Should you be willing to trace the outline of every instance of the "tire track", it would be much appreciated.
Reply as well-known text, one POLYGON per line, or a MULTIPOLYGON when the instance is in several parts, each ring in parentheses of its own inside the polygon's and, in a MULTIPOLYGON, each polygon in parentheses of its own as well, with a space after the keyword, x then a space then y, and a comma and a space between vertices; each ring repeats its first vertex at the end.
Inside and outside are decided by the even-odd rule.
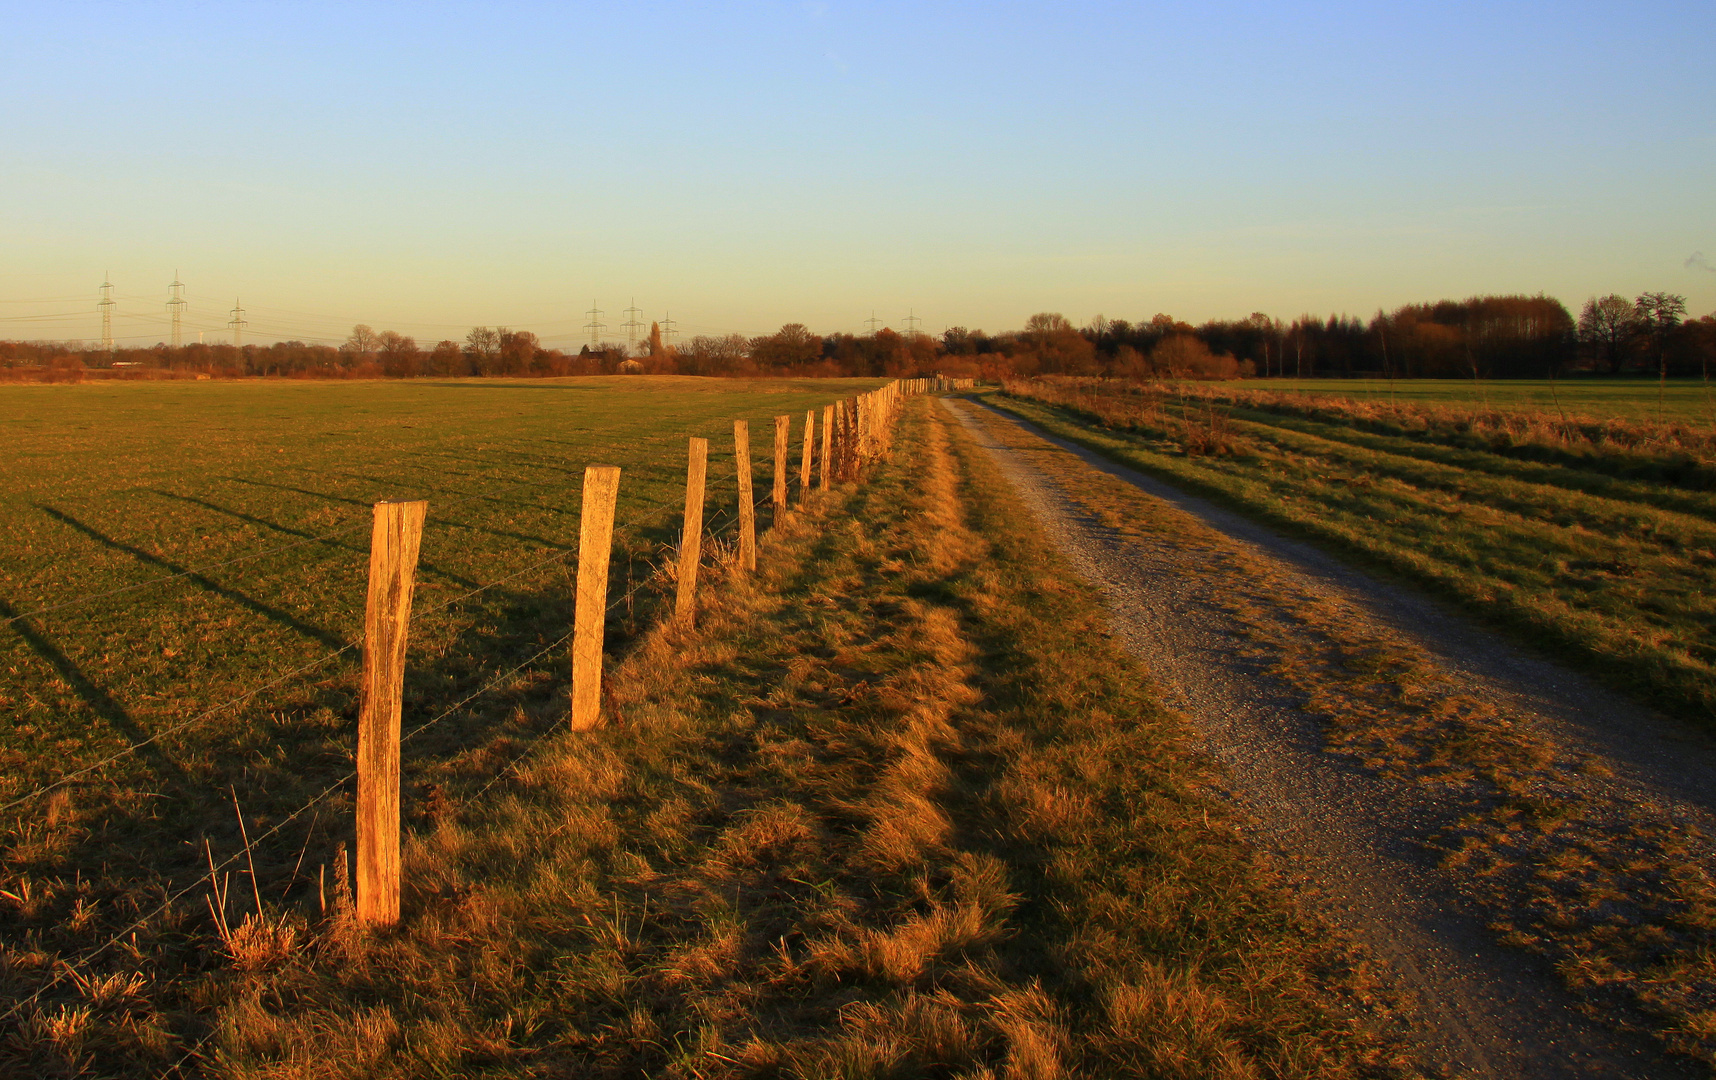
POLYGON ((1189 513, 1301 588, 1353 609, 1354 616, 1409 630, 1469 689, 1505 696, 1559 737, 1612 760, 1619 774, 1610 784, 1642 786, 1648 796, 1705 825, 1712 774, 1695 769, 1664 770, 1668 758, 1707 755, 1707 745, 1689 746, 1685 733, 1553 666, 1527 658, 1421 599, 1358 575, 1314 549, 1282 539, 1234 515, 1040 432, 1019 419, 956 400, 942 400, 1010 478, 1077 571, 1104 591, 1118 641, 1148 662, 1168 700, 1189 715, 1227 769, 1233 798, 1250 812, 1261 837, 1299 881, 1312 908, 1356 938, 1385 964, 1415 1019, 1408 1036, 1430 1065, 1452 1072, 1487 1077, 1675 1077, 1705 1075, 1695 1064, 1669 1056, 1649 1037, 1600 1025, 1543 959, 1499 946, 1486 918, 1462 898, 1425 846, 1441 810, 1428 786, 1380 776, 1325 748, 1321 721, 1300 707, 1300 698, 1246 647, 1246 628, 1220 595, 1219 577, 1187 572, 1189 539, 1141 541, 1095 521, 1036 460, 1041 453, 1075 457, 1189 513))

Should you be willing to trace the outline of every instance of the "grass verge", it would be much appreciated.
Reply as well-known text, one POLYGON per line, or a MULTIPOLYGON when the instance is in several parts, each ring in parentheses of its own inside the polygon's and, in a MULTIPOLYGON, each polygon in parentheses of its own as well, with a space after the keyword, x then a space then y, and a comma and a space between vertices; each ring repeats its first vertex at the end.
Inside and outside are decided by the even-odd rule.
POLYGON ((1324 746, 1374 775, 1417 789, 1388 796, 1405 806, 1445 875, 1450 893, 1463 897, 1501 942, 1545 956, 1594 1017, 1609 1025, 1652 1034, 1673 1051, 1716 1065, 1716 888, 1703 868, 1710 842, 1668 812, 1601 783, 1608 771, 1601 761, 1557 745, 1516 713, 1514 706, 1452 676, 1424 645, 1180 510, 1008 421, 984 414, 988 434, 1049 479, 1077 507, 1123 543, 1142 545, 1172 573, 1197 580, 1208 603, 1225 613, 1245 644, 1245 657, 1320 723, 1324 746))
MULTIPOLYGON (((1179 719, 1154 704, 1141 671, 1103 639, 1101 613, 1068 576, 992 467, 937 411, 910 409, 891 464, 776 533, 754 578, 729 581, 703 611, 697 630, 655 630, 611 675, 610 724, 591 735, 549 737, 510 771, 449 780, 447 798, 411 839, 405 924, 384 936, 356 933, 337 888, 328 914, 268 910, 268 925, 294 928, 288 944, 246 950, 203 936, 209 970, 195 996, 217 1019, 196 1057, 212 1074, 239 1077, 390 1076, 957 1076, 1344 1077, 1400 1072, 1390 1047, 1357 1017, 1380 1010, 1360 973, 1301 920, 1232 828, 1179 719)), ((80 1045, 42 1033, 30 1049, 37 1064, 105 1051, 124 1034, 124 1011, 86 1002, 80 1045)))
POLYGON ((1700 497, 1666 486, 1588 477, 1603 493, 1580 489, 1578 470, 1523 463, 1473 450, 1443 452, 1408 438, 1358 432, 1342 424, 1172 402, 1154 410, 1101 399, 1060 400, 1054 387, 1042 387, 990 400, 1051 432, 1135 468, 1239 507, 1255 517, 1325 542, 1434 589, 1531 641, 1585 657, 1599 675, 1704 725, 1716 718, 1716 523, 1690 505, 1668 510, 1661 503, 1700 497))

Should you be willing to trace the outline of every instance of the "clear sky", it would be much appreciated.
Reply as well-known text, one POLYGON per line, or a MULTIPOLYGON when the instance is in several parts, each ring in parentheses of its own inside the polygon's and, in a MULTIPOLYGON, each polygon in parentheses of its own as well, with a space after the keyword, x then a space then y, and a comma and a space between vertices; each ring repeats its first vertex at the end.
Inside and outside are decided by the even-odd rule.
POLYGON ((1661 289, 1685 294, 1695 316, 1716 306, 1716 2, 1425 3, 519 4, 3 3, 0 64, 0 337, 96 338, 96 289, 110 272, 123 342, 164 338, 163 305, 175 270, 187 285, 188 326, 217 331, 242 297, 255 339, 340 340, 356 320, 434 341, 482 323, 533 329, 554 345, 575 345, 594 299, 614 337, 632 299, 649 320, 670 310, 682 332, 764 332, 794 320, 820 331, 860 331, 871 312, 895 328, 914 309, 926 328, 1016 329, 1034 311, 1127 318, 1369 313, 1405 302, 1495 292, 1548 292, 1576 311, 1588 295, 1661 289))

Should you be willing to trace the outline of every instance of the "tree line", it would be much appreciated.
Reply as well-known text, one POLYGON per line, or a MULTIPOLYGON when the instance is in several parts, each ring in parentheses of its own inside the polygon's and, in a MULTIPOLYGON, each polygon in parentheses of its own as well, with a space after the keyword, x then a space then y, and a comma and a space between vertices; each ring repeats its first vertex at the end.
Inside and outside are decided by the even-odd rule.
POLYGON ((796 322, 768 335, 700 335, 681 345, 665 345, 657 325, 637 348, 608 342, 573 353, 547 347, 530 331, 479 325, 461 341, 443 340, 425 348, 409 335, 358 325, 340 346, 289 341, 242 346, 211 344, 106 350, 65 342, 0 342, 0 365, 19 373, 30 370, 73 377, 94 368, 142 376, 163 372, 302 378, 545 377, 635 372, 705 376, 800 377, 840 376, 907 377, 936 373, 992 379, 1043 374, 1216 379, 1248 377, 1540 378, 1584 372, 1612 375, 1643 371, 1661 376, 1705 375, 1716 358, 1716 313, 1688 321, 1684 296, 1650 291, 1632 299, 1613 294, 1589 299, 1576 319, 1558 300, 1542 295, 1484 296, 1407 305, 1363 320, 1349 315, 1303 316, 1287 322, 1257 311, 1239 320, 1210 320, 1196 326, 1162 313, 1138 322, 1098 317, 1079 327, 1058 313, 1033 314, 1022 329, 995 333, 953 326, 938 337, 883 329, 871 335, 819 334, 796 322))

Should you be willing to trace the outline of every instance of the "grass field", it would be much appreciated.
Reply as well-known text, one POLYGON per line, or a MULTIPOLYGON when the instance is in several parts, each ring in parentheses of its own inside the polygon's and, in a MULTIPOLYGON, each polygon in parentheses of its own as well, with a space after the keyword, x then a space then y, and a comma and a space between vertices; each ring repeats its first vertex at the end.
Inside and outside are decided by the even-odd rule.
MULTIPOLYGON (((406 746, 406 788, 418 813, 435 801, 439 772, 459 761, 504 759, 510 747, 563 717, 564 701, 529 714, 517 705, 535 667, 500 689, 449 712, 463 697, 547 648, 541 667, 565 663, 558 641, 569 629, 582 467, 598 462, 622 465, 612 638, 619 641, 641 624, 654 592, 638 590, 678 535, 687 434, 711 436, 710 529, 731 531, 734 490, 730 420, 750 418, 759 500, 766 503, 772 457, 770 417, 824 404, 875 382, 729 382, 669 377, 520 382, 154 383, 3 387, 10 453, 0 465, 0 664, 0 761, 0 825, 7 903, 41 932, 41 962, 116 931, 207 862, 202 840, 221 858, 241 844, 235 799, 253 836, 272 828, 350 769, 371 502, 387 497, 429 499, 406 689, 406 728, 447 714, 406 746), (14 803, 43 785, 95 765, 92 772, 44 797, 14 803)), ((350 809, 343 791, 272 841, 323 857, 350 809)))
POLYGON ((1138 392, 1040 382, 1018 384, 996 403, 1115 459, 1242 507, 1260 518, 1327 541, 1388 570, 1429 585, 1536 642, 1581 656, 1598 673, 1706 725, 1716 718, 1716 496, 1704 486, 1708 464, 1676 454, 1654 460, 1647 448, 1589 454, 1551 446, 1502 444, 1377 425, 1367 416, 1325 410, 1299 416, 1277 401, 1267 408, 1157 391, 1138 392))
MULTIPOLYGON (((711 599, 695 632, 618 616, 609 726, 567 735, 564 657, 530 663, 406 748, 407 887, 403 927, 382 936, 355 931, 335 845, 350 835, 350 800, 338 796, 282 833, 259 838, 349 765, 355 704, 351 657, 114 764, 58 801, 11 810, 0 898, 0 994, 27 1005, 7 1019, 0 1064, 32 1075, 467 1076, 1374 1076, 1398 1073, 1394 1051, 1360 1017, 1387 1015, 1361 970, 1300 919, 1229 823, 1179 720, 1154 704, 1145 675, 1101 638, 1101 611, 1074 587, 993 468, 940 414, 920 407, 903 430, 896 460, 766 539, 760 574, 735 581, 714 557, 711 599), (256 849, 214 888, 196 878, 198 862, 244 854, 234 801, 256 849)), ((683 436, 827 400, 849 386, 596 381, 524 386, 148 386, 135 398, 33 398, 38 477, 7 505, 7 526, 32 557, 8 586, 29 605, 364 522, 370 498, 421 493, 433 500, 418 611, 563 550, 576 531, 576 471, 593 451, 628 468, 620 519, 669 512, 633 538, 641 564, 673 537, 683 436), (128 472, 66 493, 85 459, 128 472)), ((130 594, 101 609, 28 617, 7 661, 9 774, 42 780, 350 639, 361 607, 362 532, 130 594)), ((564 562, 414 624, 406 728, 554 640, 571 619, 564 562)))
POLYGON ((1309 379, 1275 378, 1246 380, 1240 385, 1255 390, 1346 398, 1364 402, 1461 406, 1555 413, 1563 409, 1569 414, 1629 420, 1650 420, 1707 425, 1716 424, 1716 387, 1696 379, 1669 379, 1659 401, 1658 381, 1651 378, 1604 378, 1580 376, 1555 380, 1385 379, 1309 379))
POLYGON ((222 975, 220 1020, 207 1056, 235 1077, 313 1077, 329 1045, 349 1047, 374 1075, 778 1077, 1340 1077, 1391 1073, 1390 1050, 1355 1022, 1365 985, 1292 914, 1205 788, 1205 769, 1180 722, 1150 700, 1145 675, 1101 638, 1102 612, 1073 585, 992 466, 939 412, 919 408, 906 422, 895 462, 766 544, 756 579, 728 583, 694 632, 654 634, 614 675, 615 725, 593 736, 558 738, 491 801, 444 815, 408 856, 416 886, 406 931, 387 940, 354 941, 333 922, 300 954, 222 975))

